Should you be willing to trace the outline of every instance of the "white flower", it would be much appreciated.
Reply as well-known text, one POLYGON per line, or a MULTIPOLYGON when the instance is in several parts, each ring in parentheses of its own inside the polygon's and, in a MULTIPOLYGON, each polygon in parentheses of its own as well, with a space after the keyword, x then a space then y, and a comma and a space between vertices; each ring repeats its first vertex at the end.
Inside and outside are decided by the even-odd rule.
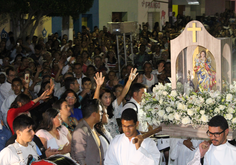
POLYGON ((177 106, 177 109, 182 110, 184 110, 184 105, 183 104, 179 102, 177 106))
POLYGON ((163 104, 163 99, 160 99, 159 102, 161 104, 163 104))
POLYGON ((233 96, 231 95, 233 94, 227 94, 226 97, 226 101, 228 102, 232 101, 233 96))
POLYGON ((174 115, 173 114, 169 114, 168 117, 168 118, 171 122, 174 118, 174 115))
POLYGON ((200 114, 204 115, 205 114, 205 110, 200 110, 200 114))
POLYGON ((233 125, 234 124, 236 123, 236 118, 233 118, 232 121, 233 125))
POLYGON ((191 116, 194 114, 192 109, 188 109, 187 112, 188 115, 191 116))
POLYGON ((167 91, 163 91, 162 95, 163 94, 165 96, 167 96, 168 92, 167 91))
POLYGON ((176 120, 180 120, 180 115, 177 113, 175 113, 174 117, 176 120))
POLYGON ((209 93, 212 98, 215 98, 219 96, 220 94, 220 92, 216 91, 210 91, 209 93))
POLYGON ((159 110, 158 112, 158 116, 163 117, 165 113, 165 111, 163 110, 159 110))
POLYGON ((202 104, 204 103, 204 98, 200 97, 197 99, 199 99, 199 103, 202 104))
POLYGON ((167 107, 166 110, 168 113, 172 112, 174 110, 170 107, 167 107))
POLYGON ((201 121, 206 122, 208 122, 208 116, 204 115, 201 116, 201 121))
POLYGON ((220 113, 220 109, 219 108, 215 108, 214 112, 218 114, 220 113))
POLYGON ((147 120, 148 124, 152 125, 153 123, 151 118, 149 116, 147 119, 146 117, 146 122, 147 120))
POLYGON ((234 111, 235 110, 231 107, 228 108, 228 113, 232 114, 234 111))
POLYGON ((191 121, 189 117, 188 116, 182 119, 182 124, 189 124, 191 121))
POLYGON ((170 96, 176 97, 177 95, 177 94, 176 90, 172 90, 170 96))
POLYGON ((219 109, 222 110, 226 109, 225 108, 225 106, 223 105, 219 105, 219 109))
POLYGON ((226 120, 231 120, 233 117, 233 115, 231 114, 226 114, 225 116, 226 120))
POLYGON ((212 104, 213 103, 213 99, 212 98, 208 98, 206 101, 206 104, 212 104))
POLYGON ((166 115, 164 115, 163 119, 166 120, 168 119, 168 116, 166 115))

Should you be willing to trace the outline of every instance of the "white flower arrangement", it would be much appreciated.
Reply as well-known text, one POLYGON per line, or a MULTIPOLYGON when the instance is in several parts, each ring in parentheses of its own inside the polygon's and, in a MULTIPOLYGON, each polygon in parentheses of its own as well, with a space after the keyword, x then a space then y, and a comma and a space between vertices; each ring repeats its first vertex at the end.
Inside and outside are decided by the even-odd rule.
MULTIPOLYGON (((158 125, 162 123, 168 124, 187 125, 191 124, 195 128, 201 126, 207 125, 207 123, 213 116, 217 115, 221 115, 225 117, 229 125, 232 129, 236 129, 236 82, 233 82, 229 87, 227 91, 223 93, 218 92, 220 91, 215 91, 196 93, 192 91, 187 94, 183 94, 180 92, 171 89, 171 84, 161 85, 163 84, 157 85, 153 88, 153 94, 145 93, 145 94, 141 103, 141 107, 144 114, 143 115, 142 120, 151 124, 158 125)), ((183 88, 179 86, 181 92, 183 88)))

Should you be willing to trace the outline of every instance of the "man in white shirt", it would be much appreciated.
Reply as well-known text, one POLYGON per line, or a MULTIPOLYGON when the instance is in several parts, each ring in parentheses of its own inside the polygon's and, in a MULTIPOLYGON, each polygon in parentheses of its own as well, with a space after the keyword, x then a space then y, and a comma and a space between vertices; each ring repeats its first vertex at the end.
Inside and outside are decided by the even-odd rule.
POLYGON ((74 76, 77 80, 80 86, 80 91, 82 91, 82 78, 87 77, 81 72, 83 71, 82 66, 83 65, 79 63, 75 63, 73 68, 74 76))
POLYGON ((136 128, 139 124, 139 122, 137 119, 137 114, 133 109, 129 108, 125 110, 124 110, 121 117, 122 128, 124 133, 120 135, 117 135, 112 141, 107 151, 105 158, 105 165, 159 165, 160 153, 155 143, 152 139, 148 138, 144 139, 143 138, 140 134, 136 128), (133 139, 137 139, 137 143, 133 144, 133 139))
POLYGON ((1 105, 2 103, 9 95, 13 94, 13 91, 11 87, 12 80, 16 77, 16 70, 15 72, 14 68, 11 67, 7 69, 6 72, 7 81, 0 86, 0 93, 3 98, 3 100, 0 100, 1 105))
POLYGON ((139 130, 143 132, 147 131, 148 129, 147 123, 142 121, 143 120, 140 120, 141 119, 143 114, 141 108, 140 109, 140 104, 142 100, 142 96, 144 95, 144 92, 146 92, 147 88, 144 84, 139 83, 135 83, 131 86, 131 90, 132 96, 130 100, 130 101, 127 102, 124 106, 121 113, 126 109, 128 108, 132 108, 133 109, 137 112, 139 120, 140 121, 139 124, 139 130))
POLYGON ((36 146, 36 144, 32 141, 34 136, 34 132, 32 128, 32 127, 34 123, 33 119, 24 114, 19 116, 14 120, 13 125, 14 132, 16 133, 17 137, 14 143, 3 149, 0 153, 0 164, 3 165, 25 165, 27 164, 29 155, 32 155, 32 161, 38 160, 38 156, 36 146))
POLYGON ((22 93, 23 86, 22 82, 20 78, 14 78, 12 81, 12 89, 14 92, 13 94, 9 96, 4 100, 2 105, 1 106, 1 110, 3 118, 3 121, 6 126, 8 125, 7 122, 6 117, 7 119, 7 113, 10 108, 10 107, 12 103, 18 95, 22 93))
POLYGON ((211 145, 209 142, 203 142, 199 145, 199 149, 196 152, 192 161, 189 162, 188 165, 201 165, 200 160, 200 159, 204 157, 204 165, 235 165, 236 163, 236 156, 235 158, 236 152, 236 147, 228 143, 227 138, 228 132, 229 134, 229 129, 228 124, 226 120, 223 116, 219 115, 215 116, 209 121, 207 134, 210 138, 211 145))

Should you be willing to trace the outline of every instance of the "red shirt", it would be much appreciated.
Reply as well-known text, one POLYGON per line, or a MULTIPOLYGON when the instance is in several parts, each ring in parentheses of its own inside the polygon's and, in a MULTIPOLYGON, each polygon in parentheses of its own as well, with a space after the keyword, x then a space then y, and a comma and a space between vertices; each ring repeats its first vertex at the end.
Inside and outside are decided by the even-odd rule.
POLYGON ((8 113, 7 114, 7 122, 10 129, 12 133, 13 134, 14 134, 13 127, 13 122, 14 120, 20 113, 29 111, 39 105, 39 102, 35 104, 33 101, 31 101, 22 106, 18 108, 13 108, 9 109, 8 113))

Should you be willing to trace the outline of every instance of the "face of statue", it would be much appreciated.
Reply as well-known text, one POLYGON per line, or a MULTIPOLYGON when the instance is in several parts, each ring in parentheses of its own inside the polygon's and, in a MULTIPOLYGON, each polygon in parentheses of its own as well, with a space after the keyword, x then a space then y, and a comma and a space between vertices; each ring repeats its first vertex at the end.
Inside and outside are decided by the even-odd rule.
POLYGON ((206 58, 206 56, 205 52, 201 52, 201 57, 202 59, 206 58))

